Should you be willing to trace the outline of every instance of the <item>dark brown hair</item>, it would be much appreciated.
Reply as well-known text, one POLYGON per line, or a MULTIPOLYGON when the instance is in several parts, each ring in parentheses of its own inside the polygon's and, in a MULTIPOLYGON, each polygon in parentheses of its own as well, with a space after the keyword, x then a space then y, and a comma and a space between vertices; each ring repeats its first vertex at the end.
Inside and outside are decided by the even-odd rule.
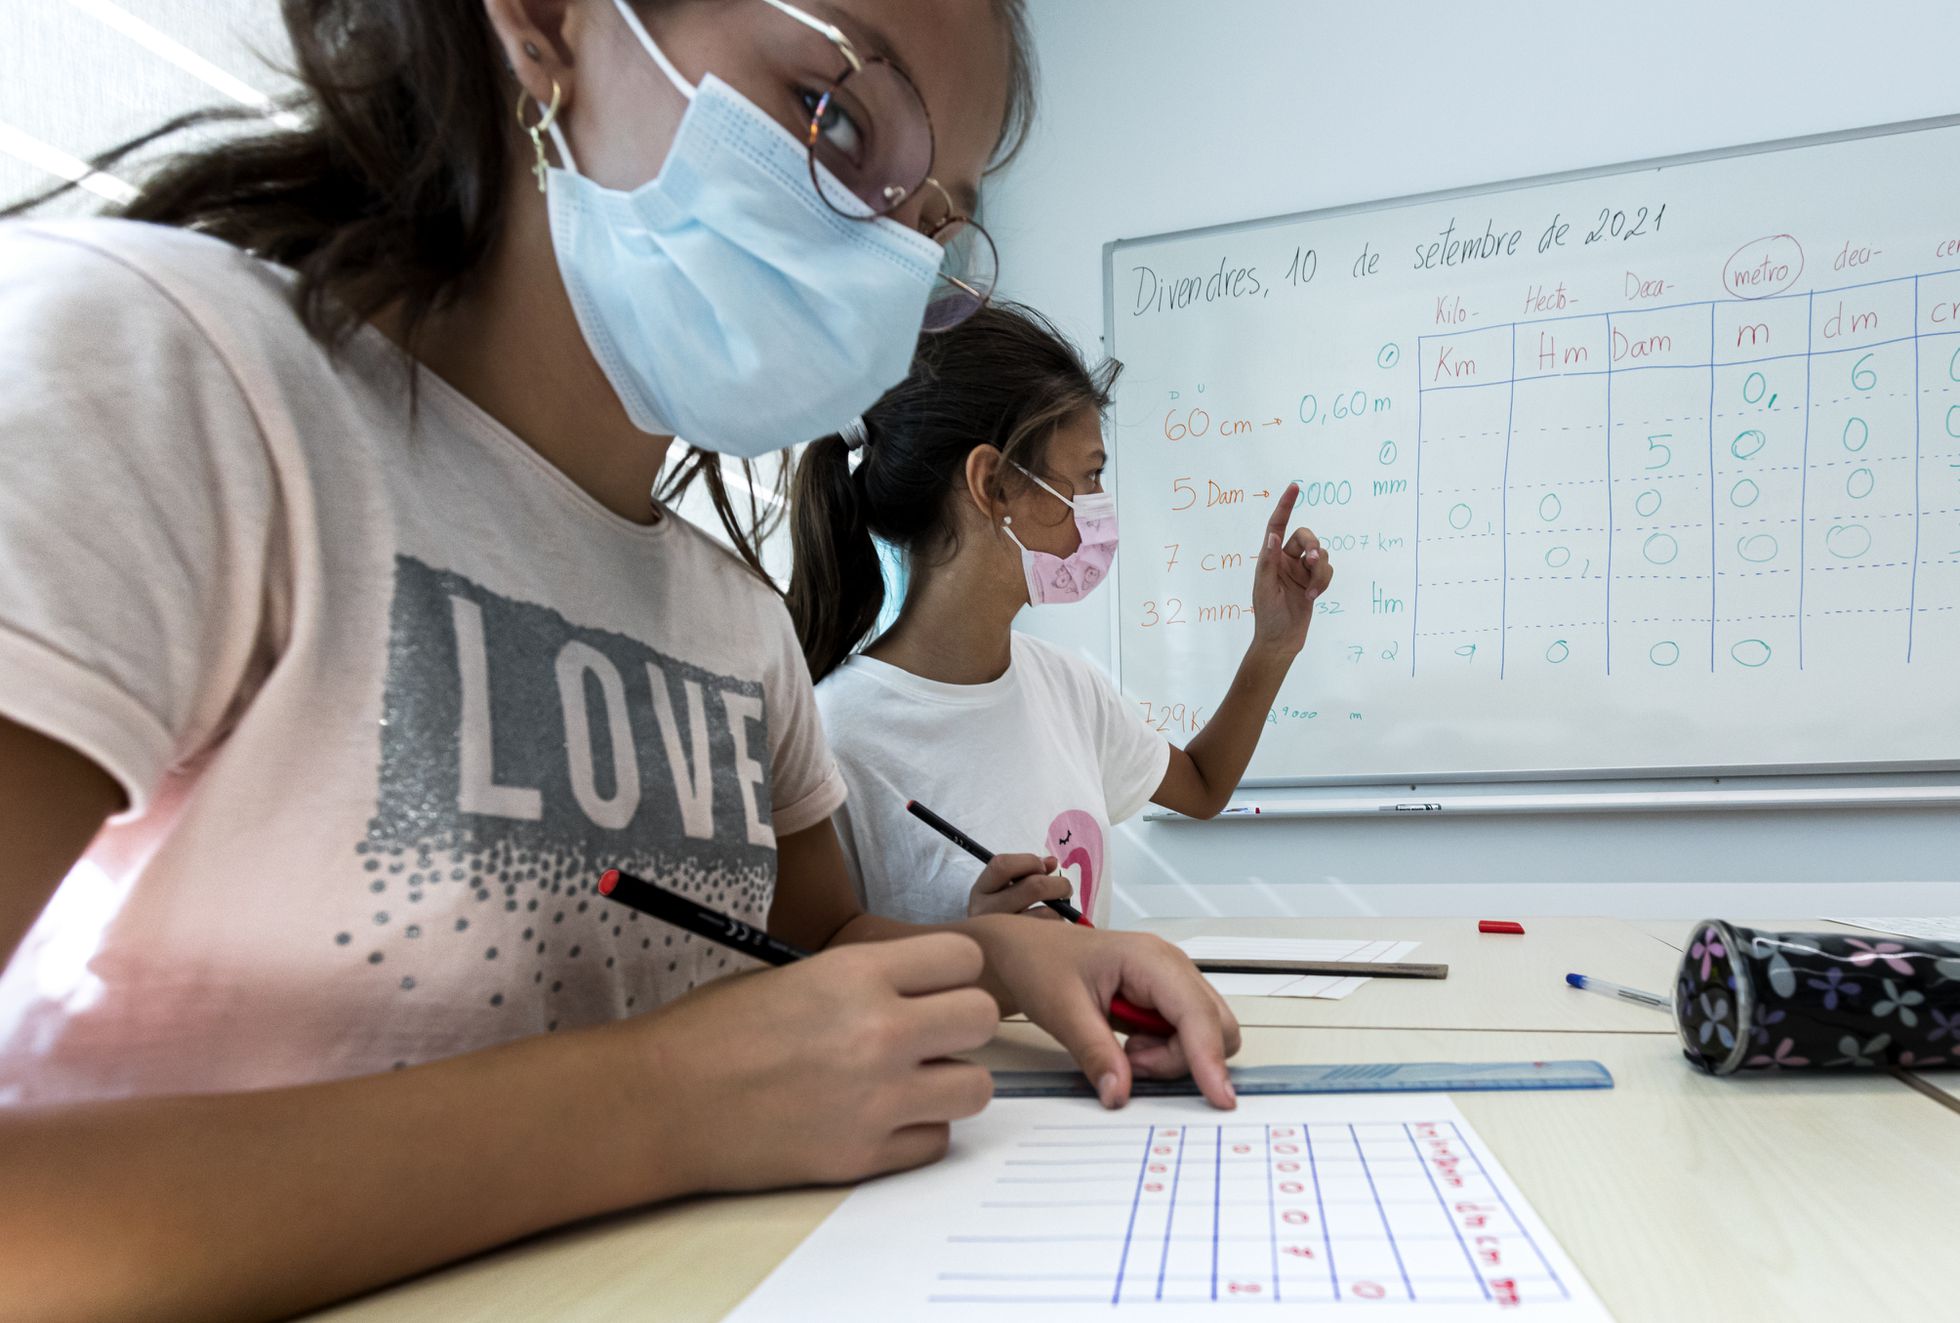
MULTIPOLYGON (((394 310, 411 353, 428 316, 464 292, 500 234, 513 134, 515 91, 481 0, 281 0, 300 90, 287 107, 303 117, 299 128, 250 134, 169 158, 144 183, 136 199, 110 214, 205 232, 295 272, 295 308, 310 332, 328 347, 383 310, 394 310)), ((748 522, 738 522, 716 455, 696 450, 670 469, 657 495, 672 503, 698 478, 744 559, 761 574, 758 546, 773 521, 751 489, 748 522)), ((991 169, 1007 162, 1025 140, 1034 109, 1034 73, 1024 0, 991 0, 1009 43, 1009 103, 991 169)), ((189 129, 259 119, 254 110, 221 109, 183 114, 91 162, 105 170, 141 148, 189 129)), ((74 186, 66 185, 0 212, 17 216, 74 186)), ((634 0, 643 9, 670 0, 634 0)))
POLYGON ((1059 426, 1085 412, 1106 411, 1121 364, 1109 359, 1093 372, 1049 319, 1022 305, 997 301, 951 330, 921 337, 909 375, 862 416, 867 440, 854 468, 846 440, 834 435, 815 442, 803 452, 794 479, 791 524, 794 559, 788 602, 813 679, 834 671, 871 634, 884 607, 886 592, 877 539, 904 553, 913 569, 926 568, 955 549, 951 503, 964 488, 966 459, 976 445, 992 445, 1027 471, 1041 472, 1049 442, 1059 426))

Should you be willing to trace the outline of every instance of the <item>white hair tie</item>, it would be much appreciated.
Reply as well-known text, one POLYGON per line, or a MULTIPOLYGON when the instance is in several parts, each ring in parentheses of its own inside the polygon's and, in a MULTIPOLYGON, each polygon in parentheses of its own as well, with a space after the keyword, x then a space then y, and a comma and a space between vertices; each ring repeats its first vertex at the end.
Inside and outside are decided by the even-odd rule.
POLYGON ((850 451, 860 451, 869 444, 870 440, 867 424, 861 415, 852 419, 841 428, 838 434, 850 451))

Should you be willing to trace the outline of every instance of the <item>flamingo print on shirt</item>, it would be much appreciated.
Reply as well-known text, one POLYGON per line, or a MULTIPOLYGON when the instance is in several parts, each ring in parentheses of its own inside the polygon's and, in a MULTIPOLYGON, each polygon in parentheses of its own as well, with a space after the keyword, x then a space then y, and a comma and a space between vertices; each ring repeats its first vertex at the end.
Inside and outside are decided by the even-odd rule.
POLYGON ((1104 844, 1102 829, 1097 819, 1085 810, 1071 809, 1059 814, 1047 829, 1046 850, 1057 858, 1059 869, 1063 871, 1076 867, 1078 876, 1075 903, 1085 916, 1093 918, 1096 890, 1102 879, 1104 844))

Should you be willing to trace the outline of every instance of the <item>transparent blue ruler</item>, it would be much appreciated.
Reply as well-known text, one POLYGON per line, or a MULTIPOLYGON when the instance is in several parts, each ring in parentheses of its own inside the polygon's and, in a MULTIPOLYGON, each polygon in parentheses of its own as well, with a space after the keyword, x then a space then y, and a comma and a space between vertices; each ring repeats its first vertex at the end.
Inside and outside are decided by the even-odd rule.
MULTIPOLYGON (((1230 1075, 1237 1091, 1245 1095, 1274 1094, 1371 1093, 1605 1089, 1613 1088, 1613 1077, 1602 1063, 1590 1060, 1477 1063, 1303 1064, 1233 1068, 1230 1075)), ((1093 1087, 1076 1071, 994 1071, 995 1097, 1094 1097, 1093 1087)), ((1133 1091, 1136 1097, 1196 1096, 1197 1086, 1188 1079, 1170 1081, 1136 1080, 1133 1091)))

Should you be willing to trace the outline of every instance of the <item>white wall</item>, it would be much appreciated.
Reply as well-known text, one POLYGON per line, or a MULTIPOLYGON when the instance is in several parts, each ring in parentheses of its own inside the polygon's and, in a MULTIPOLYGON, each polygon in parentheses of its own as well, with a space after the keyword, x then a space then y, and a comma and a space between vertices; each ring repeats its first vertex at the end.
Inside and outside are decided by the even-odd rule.
MULTIPOLYGON (((1471 5, 1389 0, 1037 0, 1033 7, 1044 101, 1034 140, 990 189, 984 217, 1003 249, 1003 291, 1046 310, 1090 348, 1101 340, 1101 245, 1117 238, 1960 111, 1951 59, 1960 46, 1960 7, 1947 0, 1896 0, 1853 6, 1819 0, 1650 0, 1637 6, 1527 0, 1471 5)), ((1113 861, 1120 905, 1151 913, 1924 913, 1960 911, 1960 813, 1946 810, 1131 824, 1120 832, 1113 861)), ((1109 663, 1108 602, 1024 614, 1021 625, 1109 663)))
MULTIPOLYGON (((187 110, 244 103, 284 94, 291 85, 277 70, 290 54, 274 0, 0 0, 0 207, 39 192, 60 179, 48 168, 58 156, 87 159, 187 110)), ((102 205, 102 198, 84 193, 68 200, 56 210, 89 211, 102 205)), ((113 190, 114 181, 96 181, 113 190)))

